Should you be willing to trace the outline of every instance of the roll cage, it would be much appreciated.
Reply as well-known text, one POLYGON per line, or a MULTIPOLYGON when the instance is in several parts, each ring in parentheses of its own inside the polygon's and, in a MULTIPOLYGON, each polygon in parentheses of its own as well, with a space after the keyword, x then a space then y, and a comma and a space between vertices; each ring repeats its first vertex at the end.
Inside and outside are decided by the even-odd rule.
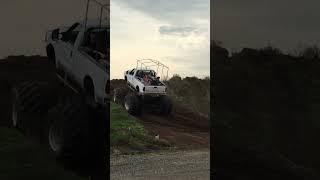
POLYGON ((137 59, 137 64, 136 69, 139 70, 153 70, 160 79, 160 80, 164 81, 168 79, 169 67, 168 67, 162 63, 156 60, 152 59, 139 59, 138 61, 137 59))

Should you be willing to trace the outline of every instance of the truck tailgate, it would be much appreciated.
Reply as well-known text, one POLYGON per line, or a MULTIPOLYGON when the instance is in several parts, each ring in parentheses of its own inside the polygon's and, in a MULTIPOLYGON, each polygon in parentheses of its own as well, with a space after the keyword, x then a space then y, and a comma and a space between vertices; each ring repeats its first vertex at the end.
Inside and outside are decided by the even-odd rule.
POLYGON ((164 86, 145 86, 145 93, 152 93, 150 94, 155 93, 165 93, 166 87, 164 86))

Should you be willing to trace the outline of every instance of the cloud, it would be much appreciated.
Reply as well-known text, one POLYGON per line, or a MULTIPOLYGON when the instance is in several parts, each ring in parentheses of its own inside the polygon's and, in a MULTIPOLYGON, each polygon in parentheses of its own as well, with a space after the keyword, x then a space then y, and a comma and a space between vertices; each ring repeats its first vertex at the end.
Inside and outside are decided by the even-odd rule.
POLYGON ((306 2, 294 0, 284 0, 280 1, 274 0, 260 0, 262 1, 244 0, 241 1, 233 0, 227 1, 214 1, 212 8, 213 13, 212 26, 212 38, 223 42, 223 45, 231 49, 237 49, 237 50, 246 46, 258 48, 265 46, 269 43, 284 50, 289 50, 296 47, 300 43, 316 42, 320 37, 319 33, 320 29, 319 23, 316 23, 320 17, 318 9, 320 2, 315 0, 311 0, 306 2))
POLYGON ((147 0, 137 0, 133 1, 123 0, 117 0, 117 3, 125 7, 134 9, 142 12, 149 16, 157 19, 162 20, 173 22, 181 24, 186 23, 190 23, 190 20, 197 18, 206 19, 209 17, 209 7, 210 1, 208 0, 164 0, 159 1, 147 0))
POLYGON ((128 69, 135 67, 137 59, 144 58, 149 58, 159 60, 170 67, 169 75, 176 74, 183 76, 198 76, 203 77, 209 75, 210 68, 209 41, 210 32, 209 21, 209 1, 205 0, 195 0, 193 6, 188 5, 191 1, 186 1, 187 6, 184 1, 173 0, 172 3, 165 1, 147 1, 143 0, 131 1, 117 1, 111 1, 111 78, 123 78, 123 72, 128 69), (205 8, 198 5, 204 2, 208 4, 205 8), (201 13, 208 15, 204 17, 201 13))
POLYGON ((197 31, 198 30, 194 27, 187 27, 171 26, 160 26, 159 31, 161 35, 169 35, 185 37, 191 35, 191 33, 196 33, 197 31))

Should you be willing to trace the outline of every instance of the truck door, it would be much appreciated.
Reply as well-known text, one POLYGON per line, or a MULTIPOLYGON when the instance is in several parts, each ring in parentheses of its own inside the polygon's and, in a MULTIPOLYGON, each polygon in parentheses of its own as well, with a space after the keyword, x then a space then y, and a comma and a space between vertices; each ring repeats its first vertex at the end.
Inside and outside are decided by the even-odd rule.
POLYGON ((131 70, 128 77, 127 77, 129 82, 133 85, 132 83, 135 71, 135 69, 134 69, 132 70, 131 70))
POLYGON ((62 63, 65 68, 68 72, 68 75, 74 76, 74 72, 73 67, 74 69, 73 61, 74 63, 74 58, 75 45, 79 32, 80 32, 78 23, 77 23, 73 25, 63 34, 62 43, 62 49, 61 51, 63 55, 62 56, 62 63))

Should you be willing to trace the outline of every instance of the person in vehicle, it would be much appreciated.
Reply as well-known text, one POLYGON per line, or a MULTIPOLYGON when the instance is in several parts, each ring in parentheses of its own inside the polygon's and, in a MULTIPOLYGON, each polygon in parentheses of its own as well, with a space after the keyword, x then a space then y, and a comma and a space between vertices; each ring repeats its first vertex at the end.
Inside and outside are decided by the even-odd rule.
POLYGON ((143 79, 144 85, 147 86, 151 84, 150 80, 147 74, 144 74, 143 79))

